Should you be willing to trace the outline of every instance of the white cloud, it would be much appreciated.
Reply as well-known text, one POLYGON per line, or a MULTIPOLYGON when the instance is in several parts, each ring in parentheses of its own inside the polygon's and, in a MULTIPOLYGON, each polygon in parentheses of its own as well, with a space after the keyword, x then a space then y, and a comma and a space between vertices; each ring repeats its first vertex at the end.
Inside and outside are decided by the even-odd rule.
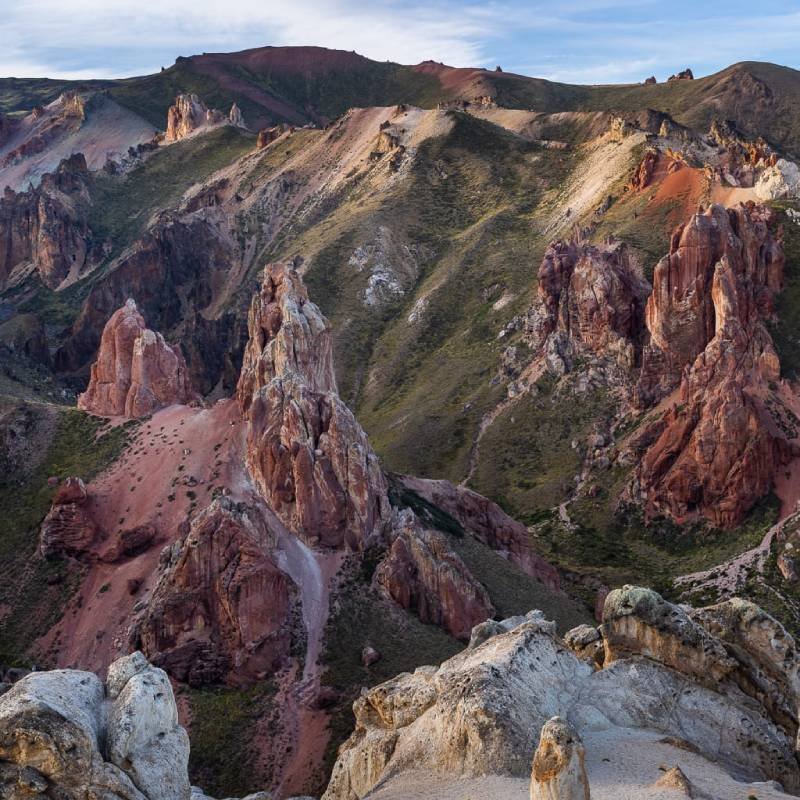
POLYGON ((570 0, 530 2, 526 0, 370 0, 231 0, 224 6, 217 0, 159 0, 153 4, 131 0, 0 0, 0 75, 70 77, 116 77, 151 72, 172 63, 176 56, 208 51, 229 51, 265 45, 318 45, 356 51, 373 59, 415 63, 429 58, 457 66, 495 66, 564 81, 587 83, 638 81, 652 73, 662 77, 690 65, 701 75, 740 60, 755 59, 797 63, 796 43, 800 38, 800 13, 787 11, 777 0, 763 0, 759 8, 736 14, 737 0, 710 0, 706 3, 678 0, 668 10, 655 0, 570 0))
POLYGON ((482 37, 488 33, 491 21, 482 7, 465 5, 458 12, 410 3, 361 3, 350 0, 327 2, 320 0, 236 0, 222 9, 218 0, 180 0, 151 4, 121 0, 69 0, 24 0, 6 12, 0 24, 4 40, 11 43, 0 59, 3 74, 31 75, 86 74, 86 66, 72 67, 67 61, 80 62, 80 53, 96 61, 102 53, 113 71, 116 55, 139 63, 122 66, 126 73, 156 70, 160 64, 152 61, 156 53, 189 55, 202 51, 241 49, 264 45, 316 45, 355 51, 374 59, 414 63, 430 58, 457 65, 481 64, 483 56, 482 37))

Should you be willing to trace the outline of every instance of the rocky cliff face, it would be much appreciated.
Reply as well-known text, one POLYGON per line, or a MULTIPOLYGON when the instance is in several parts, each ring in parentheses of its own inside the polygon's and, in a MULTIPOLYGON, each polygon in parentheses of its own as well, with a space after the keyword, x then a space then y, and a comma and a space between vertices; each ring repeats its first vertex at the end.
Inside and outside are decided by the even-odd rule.
MULTIPOLYGON (((562 797, 546 791, 554 785, 570 786, 581 796, 588 796, 580 739, 584 740, 590 786, 599 769, 591 764, 592 749, 600 739, 613 748, 652 748, 656 739, 681 742, 743 781, 777 780, 791 793, 800 789, 793 716, 775 708, 773 698, 795 681, 798 662, 793 640, 779 624, 757 609, 736 616, 745 621, 735 627, 736 648, 716 635, 711 621, 727 613, 714 608, 686 612, 647 590, 629 587, 611 593, 606 603, 603 628, 607 655, 604 667, 597 670, 577 658, 555 634, 554 626, 536 612, 501 623, 489 621, 475 628, 468 648, 439 667, 421 668, 365 692, 354 705, 357 729, 340 751, 324 800, 365 796, 377 784, 388 785, 405 771, 444 771, 454 775, 528 775, 534 751, 532 797, 562 797), (549 764, 556 748, 569 759, 549 764)), ((787 704, 797 711, 790 693, 787 704)), ((607 797, 615 796, 606 784, 607 797)))
POLYGON ((422 622, 439 625, 454 637, 467 641, 473 627, 494 615, 494 608, 486 590, 470 572, 460 557, 450 549, 445 537, 436 531, 423 529, 410 511, 406 511, 402 521, 397 523, 393 540, 388 553, 375 572, 374 581, 391 599, 403 608, 414 611, 422 622))
POLYGON ((193 518, 182 537, 161 554, 158 578, 134 637, 150 659, 180 681, 195 685, 217 683, 231 674, 235 682, 248 682, 274 671, 288 655, 291 642, 291 618, 297 598, 297 588, 289 577, 276 566, 274 555, 276 536, 259 511, 221 496, 193 518))
POLYGON ((181 349, 168 346, 160 334, 148 329, 133 300, 129 299, 108 321, 104 329, 96 362, 92 365, 90 381, 86 391, 78 397, 78 406, 98 415, 137 417, 145 416, 162 407, 176 403, 189 403, 197 398, 191 387, 181 349))
POLYGON ((300 278, 292 267, 283 263, 267 266, 261 291, 253 300, 248 317, 249 340, 236 393, 247 422, 247 465, 263 496, 289 528, 308 543, 328 547, 346 546, 357 551, 379 531, 389 512, 385 480, 365 434, 352 414, 338 396, 332 363, 329 325, 315 304, 311 303, 300 278))
POLYGON ((194 385, 206 394, 223 378, 228 389, 235 387, 246 331, 243 320, 237 320, 233 311, 215 318, 203 314, 214 298, 214 289, 222 283, 234 259, 231 243, 220 235, 211 222, 199 216, 182 221, 169 220, 157 224, 120 259, 106 277, 92 287, 66 339, 56 353, 55 366, 59 371, 80 371, 93 359, 100 343, 100 334, 109 318, 128 298, 135 297, 140 311, 157 331, 177 331, 182 341, 194 385))
POLYGON ((16 269, 31 263, 44 284, 51 289, 56 288, 73 269, 78 275, 92 258, 93 238, 86 219, 86 211, 89 198, 87 189, 88 173, 85 159, 80 153, 63 160, 55 172, 43 175, 40 186, 18 193, 7 187, 0 203, 0 289, 4 288, 16 269))
POLYGON ((629 369, 637 362, 643 330, 643 310, 649 287, 634 266, 623 243, 611 243, 600 247, 572 242, 558 241, 548 247, 538 272, 537 299, 526 320, 526 331, 534 351, 543 353, 549 369, 560 374, 570 370, 576 357, 581 353, 609 359, 629 369))
POLYGON ((640 442, 646 445, 636 476, 636 491, 644 498, 648 514, 667 514, 680 522, 698 514, 723 527, 737 524, 748 509, 770 489, 777 469, 791 458, 797 433, 793 415, 779 392, 780 365, 765 323, 772 313, 774 296, 781 286, 784 255, 771 211, 751 204, 728 210, 715 205, 675 231, 669 253, 656 267, 653 293, 647 302, 646 321, 652 339, 645 351, 637 394, 640 402, 655 402, 678 386, 677 395, 667 410, 641 434, 640 442))

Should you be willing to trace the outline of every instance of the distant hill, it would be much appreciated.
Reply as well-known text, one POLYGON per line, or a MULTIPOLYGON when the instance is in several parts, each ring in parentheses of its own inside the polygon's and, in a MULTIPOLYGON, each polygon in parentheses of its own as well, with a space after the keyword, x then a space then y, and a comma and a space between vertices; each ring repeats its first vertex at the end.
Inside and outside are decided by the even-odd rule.
POLYGON ((503 107, 550 112, 598 110, 603 111, 631 111, 649 108, 668 113, 677 121, 701 129, 717 118, 734 120, 745 134, 762 136, 778 148, 796 156, 800 153, 800 71, 762 62, 741 62, 704 78, 648 85, 634 84, 589 86, 565 84, 532 77, 477 68, 456 68, 430 61, 413 66, 374 61, 354 53, 317 47, 263 47, 232 53, 211 53, 178 58, 173 66, 152 75, 114 81, 72 81, 10 78, 0 79, 0 111, 13 114, 51 101, 66 89, 106 89, 116 100, 160 128, 177 92, 194 91, 210 106, 226 109, 236 101, 252 129, 279 122, 297 124, 322 123, 338 117, 349 108, 411 103, 427 109, 444 102, 490 97, 503 107))

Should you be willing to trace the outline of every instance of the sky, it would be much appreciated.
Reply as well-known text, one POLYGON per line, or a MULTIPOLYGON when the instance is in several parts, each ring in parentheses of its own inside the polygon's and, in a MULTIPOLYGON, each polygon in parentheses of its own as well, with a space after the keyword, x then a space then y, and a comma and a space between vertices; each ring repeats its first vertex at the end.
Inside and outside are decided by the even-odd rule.
POLYGON ((572 83, 640 82, 651 74, 661 80, 689 65, 697 76, 709 74, 738 61, 763 60, 800 68, 800 0, 670 0, 563 0, 559 2, 416 0, 95 0, 0 0, 0 77, 110 78, 149 74, 173 63, 176 57, 205 52, 225 52, 267 45, 314 45, 356 51, 370 58, 412 64, 429 58, 455 66, 481 66, 572 83))

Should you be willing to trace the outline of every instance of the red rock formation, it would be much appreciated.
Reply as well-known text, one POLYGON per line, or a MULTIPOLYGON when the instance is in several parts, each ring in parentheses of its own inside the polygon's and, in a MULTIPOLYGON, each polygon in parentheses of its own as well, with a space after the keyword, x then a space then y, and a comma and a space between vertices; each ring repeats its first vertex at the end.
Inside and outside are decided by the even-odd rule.
POLYGON ((692 70, 689 68, 679 72, 679 73, 672 75, 668 78, 668 81, 685 80, 693 80, 694 78, 692 70))
POLYGON ((249 338, 236 395, 248 424, 246 465, 267 501, 291 530, 310 544, 357 549, 379 531, 388 514, 386 484, 377 459, 362 428, 338 396, 333 368, 329 325, 315 304, 311 303, 299 274, 287 264, 272 264, 267 267, 261 292, 253 299, 248 318, 249 338))
POLYGON ((86 391, 78 397, 78 406, 92 413, 111 416, 141 417, 151 413, 160 408, 177 403, 187 403, 197 399, 191 389, 184 360, 180 348, 167 345, 162 336, 148 329, 133 300, 129 299, 124 306, 112 315, 104 329, 96 362, 92 365, 90 381, 86 391))
MULTIPOLYGON (((200 128, 221 123, 227 119, 224 114, 214 109, 209 109, 195 93, 178 94, 173 105, 168 109, 165 142, 172 143, 181 140, 200 128)), ((233 116, 233 107, 230 112, 233 116)))
POLYGON ((281 136, 284 133, 290 130, 290 126, 286 124, 281 124, 260 130, 257 137, 257 141, 256 145, 259 150, 264 148, 281 136))
POLYGON ((669 255, 656 268, 654 290, 647 307, 647 323, 653 340, 645 355, 638 395, 656 401, 680 379, 680 387, 669 409, 643 431, 639 440, 647 446, 635 475, 635 489, 644 500, 648 517, 665 513, 680 523, 698 515, 721 527, 735 526, 754 503, 770 490, 777 469, 790 459, 795 448, 789 441, 797 436, 796 418, 784 405, 779 394, 780 364, 763 321, 772 313, 773 294, 780 288, 784 259, 779 233, 773 236, 774 216, 769 209, 751 204, 728 210, 716 205, 674 232, 669 255))
POLYGON ((515 565, 553 590, 560 589, 560 579, 557 569, 531 550, 527 528, 521 523, 507 515, 499 506, 487 498, 463 486, 457 486, 448 481, 403 476, 399 479, 406 486, 429 502, 448 513, 484 544, 506 556, 515 565))
POLYGON ((86 553, 98 532, 97 527, 87 508, 88 496, 86 488, 82 480, 76 477, 69 477, 57 490, 52 502, 51 508, 41 525, 40 531, 39 552, 44 558, 52 558, 65 555, 76 556, 86 553))
POLYGON ((56 288, 73 268, 82 269, 90 255, 91 232, 86 221, 88 198, 87 184, 88 172, 84 156, 77 154, 62 162, 54 173, 44 174, 39 186, 18 194, 7 187, 0 203, 0 288, 3 288, 15 267, 28 262, 33 262, 43 282, 50 288, 56 288))
POLYGON ((650 342, 644 351, 642 372, 637 391, 640 404, 645 406, 662 398, 678 385, 684 368, 693 362, 715 335, 716 318, 711 289, 716 265, 725 255, 737 273, 741 273, 752 294, 742 312, 752 317, 766 318, 772 311, 772 297, 781 287, 783 257, 781 244, 768 230, 773 217, 765 208, 740 206, 727 210, 721 206, 713 206, 703 213, 695 213, 688 223, 678 226, 672 234, 669 254, 660 260, 654 271, 653 290, 645 308, 645 321, 650 334, 650 342))
POLYGON ((659 157, 659 152, 654 149, 647 149, 642 160, 630 180, 627 188, 631 191, 640 191, 644 189, 649 185, 659 157))
POLYGON ((549 365, 559 371, 570 370, 573 358, 580 353, 588 353, 601 357, 609 357, 631 368, 638 359, 639 341, 643 330, 642 319, 645 299, 650 288, 631 263, 626 247, 622 243, 608 244, 602 247, 558 241, 548 247, 538 273, 537 300, 529 315, 526 327, 533 349, 547 353, 549 365))
POLYGON ((162 554, 159 577, 134 637, 152 662, 164 668, 176 679, 195 685, 219 681, 235 669, 231 681, 246 682, 272 671, 288 656, 291 639, 291 615, 297 592, 292 580, 276 566, 272 554, 276 544, 275 534, 258 511, 221 496, 194 518, 181 539, 162 554))
POLYGON ((486 590, 472 575, 459 556, 450 549, 444 536, 434 531, 423 529, 412 513, 407 511, 404 515, 402 525, 387 554, 375 572, 374 581, 388 596, 402 607, 415 612, 422 622, 439 625, 456 638, 467 641, 474 626, 492 617, 494 610, 486 590))

